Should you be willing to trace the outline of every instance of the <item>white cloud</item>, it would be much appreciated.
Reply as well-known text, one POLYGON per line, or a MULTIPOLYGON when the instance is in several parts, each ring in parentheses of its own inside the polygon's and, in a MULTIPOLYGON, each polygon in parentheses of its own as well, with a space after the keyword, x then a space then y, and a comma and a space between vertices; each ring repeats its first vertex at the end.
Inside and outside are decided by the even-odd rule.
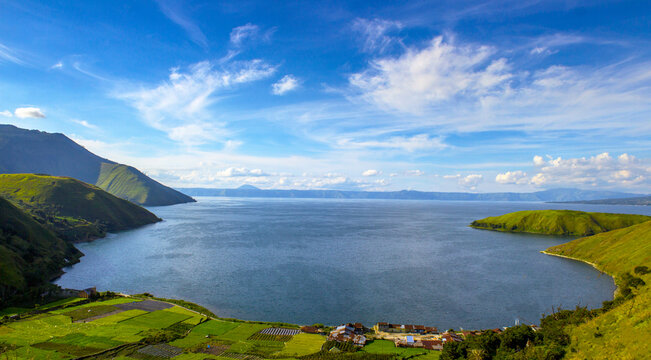
POLYGON ((286 75, 280 80, 272 85, 272 93, 276 95, 283 95, 286 93, 295 89, 299 86, 299 82, 297 78, 290 74, 291 75, 286 75))
POLYGON ((0 43, 0 62, 3 61, 8 61, 18 65, 25 65, 25 62, 17 56, 13 50, 4 45, 0 43))
POLYGON ((44 118, 46 117, 44 113, 39 108, 33 107, 24 107, 22 108, 16 108, 14 112, 15 116, 22 119, 27 118, 44 118))
POLYGON ((473 191, 477 189, 478 185, 483 182, 483 175, 479 174, 471 174, 464 176, 460 174, 454 175, 446 175, 442 177, 445 179, 456 179, 459 186, 463 187, 465 189, 471 190, 473 191))
POLYGON ((58 62, 50 67, 50 69, 62 69, 64 65, 63 64, 60 60, 59 62, 58 62))
POLYGON ((241 167, 241 168, 230 167, 226 169, 216 172, 216 176, 221 177, 254 177, 269 176, 260 169, 249 169, 241 167))
POLYGON ((640 159, 625 153, 613 158, 609 153, 602 153, 595 156, 564 159, 560 157, 554 158, 550 157, 545 161, 536 163, 537 172, 531 179, 531 183, 537 186, 573 186, 586 187, 633 189, 648 190, 651 186, 651 159, 640 159))
POLYGON ((506 171, 508 172, 498 174, 495 179, 496 182, 502 184, 528 184, 529 180, 526 173, 518 170, 519 171, 506 171))
POLYGON ((426 173, 425 172, 418 169, 413 169, 415 170, 407 170, 405 173, 405 175, 410 176, 422 176, 426 173))
POLYGON ((379 175, 381 172, 377 170, 373 169, 370 169, 363 172, 362 171, 362 176, 366 177, 370 177, 379 175))
POLYGON ((258 26, 250 23, 233 28, 230 34, 230 42, 236 46, 240 46, 244 40, 248 38, 252 38, 257 36, 260 30, 258 26))
POLYGON ((170 69, 169 79, 154 87, 141 87, 136 90, 119 91, 114 94, 117 98, 125 100, 138 110, 147 124, 159 130, 166 132, 171 139, 190 145, 226 137, 227 133, 222 125, 214 121, 209 108, 216 102, 215 95, 221 90, 228 89, 239 84, 255 81, 270 76, 275 72, 276 68, 260 60, 253 60, 242 62, 233 62, 220 69, 215 69, 214 65, 207 61, 203 61, 192 65, 185 73, 178 68, 170 69))
POLYGON ((91 129, 95 129, 99 128, 97 126, 90 123, 85 120, 71 119, 71 121, 87 128, 91 129))
POLYGON ((509 66, 504 58, 490 60, 496 50, 487 46, 458 46, 451 42, 444 41, 443 37, 436 37, 430 42, 429 46, 423 49, 410 48, 398 58, 387 57, 374 60, 368 70, 350 76, 349 81, 352 87, 360 92, 363 98, 384 108, 395 109, 409 113, 418 113, 441 102, 449 100, 459 95, 479 97, 502 92, 512 75, 508 72, 509 66))
POLYGON ((395 37, 388 35, 391 31, 402 29, 402 23, 395 21, 391 21, 380 19, 370 19, 356 18, 352 25, 352 29, 362 35, 363 40, 362 49, 367 52, 384 52, 390 45, 400 41, 395 37))
POLYGON ((162 12, 173 22, 183 28, 190 37, 192 41, 204 48, 208 48, 208 41, 205 35, 199 27, 187 16, 183 12, 183 7, 178 5, 176 2, 167 0, 159 0, 157 1, 162 12))
POLYGON ((427 134, 420 134, 409 137, 397 136, 382 140, 353 140, 344 138, 337 140, 337 146, 341 148, 355 149, 366 148, 396 149, 410 152, 435 149, 440 149, 448 147, 446 146, 441 138, 435 137, 431 137, 427 134))
POLYGON ((8 117, 12 117, 13 115, 11 111, 7 110, 3 111, 0 111, 0 116, 8 117))

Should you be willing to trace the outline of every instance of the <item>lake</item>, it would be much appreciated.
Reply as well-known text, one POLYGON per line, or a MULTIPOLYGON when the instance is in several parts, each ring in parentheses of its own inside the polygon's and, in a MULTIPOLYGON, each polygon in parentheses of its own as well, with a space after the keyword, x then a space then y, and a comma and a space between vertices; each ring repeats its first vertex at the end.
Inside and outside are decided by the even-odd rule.
POLYGON ((511 234, 468 228, 473 220, 520 210, 543 209, 568 209, 590 211, 651 214, 651 207, 611 206, 509 202, 468 202, 389 200, 275 199, 196 197, 199 202, 149 209, 165 221, 76 246, 86 254, 78 264, 65 269, 66 273, 55 282, 70 289, 97 286, 98 290, 131 293, 149 292, 161 297, 180 298, 203 305, 222 317, 307 324, 322 323, 334 325, 346 322, 361 322, 369 326, 379 321, 437 326, 441 329, 455 328, 476 329, 509 326, 517 319, 526 323, 538 323, 542 313, 549 313, 553 307, 573 308, 578 305, 600 308, 602 301, 611 299, 616 286, 610 277, 581 262, 540 254, 541 250, 571 240, 567 238, 522 234, 511 234))

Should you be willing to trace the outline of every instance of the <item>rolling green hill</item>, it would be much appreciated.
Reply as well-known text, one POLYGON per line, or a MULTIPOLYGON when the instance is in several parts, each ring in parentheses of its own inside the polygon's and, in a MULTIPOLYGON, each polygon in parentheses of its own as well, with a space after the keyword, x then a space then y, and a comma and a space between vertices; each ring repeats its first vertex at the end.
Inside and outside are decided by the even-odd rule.
POLYGON ((7 300, 16 296, 29 297, 31 292, 38 291, 38 287, 60 274, 61 268, 77 261, 83 254, 72 245, 59 238, 53 233, 8 201, 0 197, 0 309, 7 300))
POLYGON ((163 185, 148 177, 133 167, 122 165, 96 155, 92 153, 62 134, 55 134, 33 130, 21 129, 11 125, 0 125, 0 173, 36 173, 70 177, 95 185, 117 196, 145 206, 159 206, 190 202, 195 200, 175 190, 163 185))
MULTIPOLYGON (((651 339, 651 281, 651 273, 641 273, 634 274, 640 276, 645 285, 631 289, 635 296, 628 298, 616 307, 582 324, 567 329, 571 339, 570 351, 566 354, 568 359, 646 359, 651 352, 651 345, 648 340, 651 339)), ((645 266, 651 269, 651 220, 640 224, 576 240, 547 249, 545 253, 565 256, 592 263, 599 269, 615 276, 621 286, 623 275, 630 274, 635 267, 645 266)))
POLYGON ((134 168, 126 165, 110 163, 101 163, 101 170, 96 183, 97 186, 114 195, 138 204, 157 206, 170 205, 187 202, 192 199, 185 195, 173 189, 163 186, 134 168))
POLYGON ((474 221, 470 224, 473 228, 510 232, 520 232, 555 235, 580 236, 586 236, 623 228, 650 220, 651 217, 640 215, 596 213, 566 210, 533 210, 529 211, 521 211, 474 221))
POLYGON ((133 203, 116 197, 97 187, 72 178, 29 174, 0 174, 0 195, 14 204, 65 239, 73 241, 85 241, 104 236, 106 232, 125 230, 160 221, 160 219, 147 210, 133 203))

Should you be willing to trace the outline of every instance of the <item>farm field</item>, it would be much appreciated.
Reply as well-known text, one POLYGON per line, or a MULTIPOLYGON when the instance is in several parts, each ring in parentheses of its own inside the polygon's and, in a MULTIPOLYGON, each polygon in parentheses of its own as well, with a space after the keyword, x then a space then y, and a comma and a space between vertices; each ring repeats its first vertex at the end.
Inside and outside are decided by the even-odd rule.
MULTIPOLYGON (((23 313, 19 319, 3 318, 0 323, 0 359, 72 359, 85 356, 95 359, 160 359, 173 358, 179 360, 229 359, 251 360, 296 358, 311 355, 321 357, 326 336, 302 333, 296 329, 276 326, 278 324, 214 319, 179 306, 154 300, 143 300, 127 297, 117 297, 108 299, 79 304, 80 299, 66 299, 42 306, 36 309, 20 309, 23 313), (48 308, 53 308, 48 312, 41 311, 48 308)), ((438 359, 438 353, 425 350, 396 348, 391 341, 376 341, 355 353, 341 353, 338 358, 364 358, 377 355, 399 358, 438 359)))

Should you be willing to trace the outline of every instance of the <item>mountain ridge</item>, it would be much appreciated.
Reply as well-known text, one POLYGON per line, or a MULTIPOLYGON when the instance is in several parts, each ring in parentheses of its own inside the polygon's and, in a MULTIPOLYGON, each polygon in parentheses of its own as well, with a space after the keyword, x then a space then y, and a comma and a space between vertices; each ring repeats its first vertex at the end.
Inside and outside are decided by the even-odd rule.
POLYGON ((346 199, 385 199, 408 200, 438 200, 481 201, 541 201, 546 202, 579 200, 607 198, 639 197, 639 194, 604 191, 585 190, 561 188, 528 193, 516 193, 512 192, 492 193, 437 192, 430 192, 407 190, 382 192, 378 191, 314 190, 281 190, 271 189, 267 190, 259 189, 249 185, 244 185, 236 189, 212 188, 178 188, 183 192, 192 196, 254 197, 285 198, 323 198, 346 199))
POLYGON ((0 124, 0 173, 32 173, 71 177, 100 187, 117 196, 140 205, 149 206, 158 206, 169 205, 195 201, 191 197, 181 193, 152 179, 133 167, 115 162, 92 153, 63 134, 23 129, 10 125, 0 124))

